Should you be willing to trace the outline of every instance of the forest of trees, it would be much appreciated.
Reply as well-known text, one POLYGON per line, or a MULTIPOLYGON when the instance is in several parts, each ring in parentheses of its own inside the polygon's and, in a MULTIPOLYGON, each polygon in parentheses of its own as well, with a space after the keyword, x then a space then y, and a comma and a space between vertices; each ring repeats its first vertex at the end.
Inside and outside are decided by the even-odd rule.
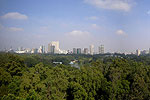
POLYGON ((0 53, 0 99, 3 100, 150 100, 150 55, 141 56, 129 55, 117 55, 113 56, 99 55, 60 55, 38 54, 20 54, 0 53), (78 60, 77 61, 79 68, 72 67, 69 63, 74 60, 78 60), (57 62, 61 62, 64 64, 54 64, 53 61, 57 62))

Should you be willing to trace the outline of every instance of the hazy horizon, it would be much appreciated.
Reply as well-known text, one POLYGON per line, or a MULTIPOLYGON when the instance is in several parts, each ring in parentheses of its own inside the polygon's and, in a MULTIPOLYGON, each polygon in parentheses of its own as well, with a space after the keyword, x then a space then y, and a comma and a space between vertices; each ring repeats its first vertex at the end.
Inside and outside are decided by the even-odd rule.
POLYGON ((95 49, 102 44, 105 46, 105 52, 114 52, 118 51, 123 52, 132 52, 137 49, 141 49, 141 50, 150 48, 150 27, 149 29, 150 23, 150 5, 149 7, 150 1, 148 0, 42 0, 30 0, 32 1, 26 0, 0 0, 0 50, 11 47, 16 48, 20 47, 29 48, 36 48, 43 44, 47 47, 48 43, 52 41, 60 41, 60 49, 68 50, 69 49, 81 47, 82 48, 88 48, 91 44, 95 45, 95 49))

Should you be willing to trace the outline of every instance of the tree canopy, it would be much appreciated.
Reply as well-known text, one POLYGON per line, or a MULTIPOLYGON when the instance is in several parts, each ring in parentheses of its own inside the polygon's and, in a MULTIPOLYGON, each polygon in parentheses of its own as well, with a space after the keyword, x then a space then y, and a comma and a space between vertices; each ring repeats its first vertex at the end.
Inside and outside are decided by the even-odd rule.
POLYGON ((3 100, 149 100, 150 98, 150 57, 149 55, 137 57, 138 56, 124 55, 115 56, 95 55, 94 56, 88 55, 58 55, 24 54, 20 54, 0 53, 0 99, 3 100), (69 64, 73 60, 78 60, 74 63, 78 63, 79 68, 74 67, 69 64), (53 61, 58 62, 62 62, 62 64, 54 64, 53 61))

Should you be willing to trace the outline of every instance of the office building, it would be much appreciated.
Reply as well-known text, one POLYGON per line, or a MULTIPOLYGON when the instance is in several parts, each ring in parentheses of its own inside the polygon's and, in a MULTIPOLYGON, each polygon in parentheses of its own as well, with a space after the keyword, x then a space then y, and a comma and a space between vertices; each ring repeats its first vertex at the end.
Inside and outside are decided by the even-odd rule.
POLYGON ((84 54, 88 54, 88 48, 84 48, 83 52, 84 54))
POLYGON ((77 48, 77 54, 81 54, 81 48, 77 48))
POLYGON ((54 54, 55 52, 56 54, 55 50, 55 46, 53 45, 49 45, 48 48, 48 53, 54 54))
POLYGON ((136 50, 136 54, 138 57, 141 53, 140 50, 136 50))
POLYGON ((59 48, 59 41, 52 41, 52 42, 48 44, 48 53, 59 53, 60 49, 59 48))
POLYGON ((55 50, 59 51, 59 41, 52 41, 51 43, 54 47, 55 45, 55 50))
POLYGON ((90 45, 90 54, 93 55, 94 53, 94 45, 90 45))
POLYGON ((144 50, 140 52, 141 55, 145 55, 150 53, 149 52, 148 50, 144 50))
POLYGON ((99 55, 100 54, 104 54, 104 45, 100 45, 98 48, 99 55))
POLYGON ((33 48, 31 51, 31 53, 38 53, 38 49, 37 48, 33 48))
POLYGON ((50 46, 50 50, 51 52, 49 53, 55 54, 56 53, 55 46, 51 45, 53 46, 50 46))
POLYGON ((77 54, 77 49, 75 48, 73 48, 73 54, 77 54))
POLYGON ((29 48, 27 48, 25 49, 26 53, 31 53, 31 49, 29 48))
POLYGON ((45 53, 45 48, 42 44, 42 46, 40 46, 39 50, 38 48, 38 53, 45 53))

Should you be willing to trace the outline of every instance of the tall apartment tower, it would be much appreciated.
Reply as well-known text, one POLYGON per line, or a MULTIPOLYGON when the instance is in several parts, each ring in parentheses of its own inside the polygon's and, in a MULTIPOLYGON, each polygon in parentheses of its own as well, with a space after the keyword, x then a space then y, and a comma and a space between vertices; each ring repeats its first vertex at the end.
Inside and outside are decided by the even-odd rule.
POLYGON ((81 54, 81 48, 77 48, 77 54, 81 54))
POLYGON ((98 48, 99 55, 100 54, 104 54, 104 45, 100 45, 98 48))
POLYGON ((33 48, 31 51, 31 53, 38 53, 38 49, 37 48, 33 48))
POLYGON ((141 53, 140 50, 136 50, 136 54, 138 57, 141 53))
POLYGON ((43 48, 43 53, 46 53, 46 50, 44 45, 43 48))
POLYGON ((90 54, 93 55, 94 53, 94 45, 90 45, 90 54))
POLYGON ((40 46, 39 50, 38 48, 38 53, 45 53, 45 46, 41 45, 43 46, 40 46))
POLYGON ((83 52, 84 54, 88 54, 88 48, 84 48, 83 52))
POLYGON ((73 48, 73 54, 77 54, 77 49, 75 48, 73 48))
POLYGON ((60 49, 59 48, 59 41, 52 41, 52 42, 48 44, 48 53, 59 53, 60 49))

